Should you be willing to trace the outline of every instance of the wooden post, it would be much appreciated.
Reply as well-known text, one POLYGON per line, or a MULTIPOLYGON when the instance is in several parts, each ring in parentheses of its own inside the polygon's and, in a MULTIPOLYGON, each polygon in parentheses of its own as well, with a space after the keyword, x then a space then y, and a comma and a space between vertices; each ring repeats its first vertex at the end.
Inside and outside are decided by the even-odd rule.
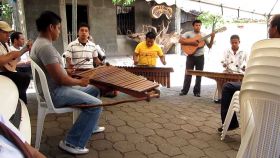
POLYGON ((77 0, 72 0, 72 38, 74 41, 77 37, 77 0))
MULTIPOLYGON (((177 7, 176 2, 175 0, 176 9, 175 16, 175 28, 176 34, 177 32, 180 36, 181 30, 181 9, 177 7)), ((181 53, 181 46, 179 42, 175 44, 175 54, 180 55, 181 53)))
POLYGON ((15 31, 17 31, 22 32, 25 38, 28 39, 27 35, 26 26, 25 15, 24 4, 23 0, 18 0, 15 2, 11 2, 13 3, 12 5, 14 8, 13 15, 14 19, 15 31))
POLYGON ((66 13, 66 5, 65 0, 59 0, 59 6, 61 7, 59 7, 61 19, 62 19, 61 27, 61 31, 63 46, 63 51, 65 51, 68 45, 69 44, 67 43, 72 41, 68 41, 68 29, 69 29, 71 28, 67 28, 67 24, 66 20, 67 22, 66 13))

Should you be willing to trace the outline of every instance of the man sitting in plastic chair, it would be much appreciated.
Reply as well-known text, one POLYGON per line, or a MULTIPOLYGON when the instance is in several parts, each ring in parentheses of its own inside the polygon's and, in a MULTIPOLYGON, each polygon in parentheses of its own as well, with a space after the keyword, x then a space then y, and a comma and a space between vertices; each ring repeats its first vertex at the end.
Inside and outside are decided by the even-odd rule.
MULTIPOLYGON (((222 92, 221 105, 221 117, 222 123, 223 125, 228 111, 228 110, 232 97, 235 92, 240 90, 241 86, 241 82, 229 82, 225 84, 224 84, 222 92)), ((280 38, 280 14, 277 14, 273 16, 270 22, 268 33, 269 34, 269 38, 280 38)), ((228 130, 233 130, 239 127, 239 124, 237 119, 236 114, 234 114, 230 124, 228 130)), ((217 129, 219 130, 217 131, 222 132, 223 130, 223 128, 221 127, 217 129)))
MULTIPOLYGON (((39 32, 39 36, 34 43, 33 47, 32 47, 30 56, 33 61, 43 70, 46 75, 51 96, 53 103, 56 108, 63 107, 70 107, 74 105, 84 104, 88 105, 92 105, 102 104, 101 100, 96 97, 99 96, 99 91, 93 88, 89 83, 89 79, 85 78, 80 79, 76 79, 69 76, 63 66, 61 56, 55 48, 52 43, 54 41, 58 39, 60 32, 61 23, 61 19, 58 15, 53 12, 49 11, 44 11, 39 17, 36 21, 37 29, 39 32)), ((85 108, 81 109, 81 112, 76 121, 65 137, 65 139, 60 141, 59 146, 61 149, 73 154, 85 154, 90 151, 85 147, 90 138, 92 133, 104 131, 105 127, 98 127, 98 123, 102 110, 100 107, 90 108, 85 108)))

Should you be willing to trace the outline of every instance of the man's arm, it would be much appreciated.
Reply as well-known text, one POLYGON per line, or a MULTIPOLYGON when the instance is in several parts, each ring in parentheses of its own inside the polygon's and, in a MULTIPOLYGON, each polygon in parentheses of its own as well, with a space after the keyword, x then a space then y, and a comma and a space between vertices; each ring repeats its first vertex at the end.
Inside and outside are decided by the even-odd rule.
POLYGON ((179 42, 180 43, 183 45, 190 45, 197 46, 199 43, 199 41, 196 41, 192 39, 188 38, 180 37, 179 42))
POLYGON ((134 66, 135 65, 139 64, 138 63, 139 58, 137 57, 139 57, 138 53, 135 52, 133 55, 134 66))
POLYGON ((99 59, 98 57, 93 57, 93 61, 98 67, 98 65, 102 65, 102 63, 99 59))
POLYGON ((160 56, 160 59, 163 65, 166 65, 165 56, 163 55, 164 56, 160 56))
POLYGON ((21 53, 18 51, 13 51, 11 52, 10 52, 5 55, 0 55, 0 66, 2 66, 15 59, 19 57, 20 57, 21 53))
POLYGON ((66 57, 66 68, 73 69, 74 65, 72 62, 72 59, 70 57, 66 57))
POLYGON ((69 76, 63 72, 61 68, 59 63, 54 63, 56 64, 49 64, 45 66, 46 68, 46 69, 50 75, 58 84, 68 86, 77 86, 75 85, 83 86, 87 86, 89 82, 89 80, 85 78, 80 79, 76 79, 69 76))
POLYGON ((211 38, 209 43, 206 42, 206 44, 209 49, 212 48, 213 43, 214 41, 215 33, 213 31, 211 34, 211 38))

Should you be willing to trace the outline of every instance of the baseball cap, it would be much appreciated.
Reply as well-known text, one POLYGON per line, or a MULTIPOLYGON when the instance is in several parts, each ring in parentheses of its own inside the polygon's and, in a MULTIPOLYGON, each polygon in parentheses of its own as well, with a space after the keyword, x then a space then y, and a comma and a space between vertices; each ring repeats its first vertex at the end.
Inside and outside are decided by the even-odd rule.
POLYGON ((4 31, 9 32, 14 31, 12 29, 8 23, 4 21, 0 21, 0 29, 4 31))

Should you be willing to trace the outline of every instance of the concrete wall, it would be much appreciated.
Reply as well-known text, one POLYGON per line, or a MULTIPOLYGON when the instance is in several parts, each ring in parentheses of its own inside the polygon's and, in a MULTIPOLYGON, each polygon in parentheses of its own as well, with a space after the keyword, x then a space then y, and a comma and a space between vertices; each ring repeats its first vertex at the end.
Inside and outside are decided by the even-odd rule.
POLYGON ((117 24, 116 19, 116 13, 115 6, 113 5, 111 0, 90 0, 89 7, 89 23, 91 27, 91 35, 92 35, 94 39, 96 44, 98 44, 103 48, 105 49, 107 57, 108 56, 114 56, 118 55, 117 42, 116 38, 117 34, 116 25, 117 24))
MULTIPOLYGON (((88 5, 88 18, 89 24, 91 28, 90 33, 93 37, 96 44, 98 44, 105 49, 107 56, 115 56, 132 55, 137 44, 136 42, 122 35, 117 35, 117 28, 116 9, 111 0, 79 0, 78 4, 88 5)), ((59 15, 63 15, 62 17, 62 28, 63 39, 60 34, 60 37, 54 44, 57 49, 60 53, 64 53, 64 45, 66 45, 67 36, 67 26, 63 24, 66 23, 66 18, 64 14, 62 14, 63 9, 63 5, 67 4, 71 4, 71 0, 31 0, 25 0, 24 2, 25 16, 26 14, 27 33, 28 37, 35 40, 38 34, 36 28, 35 21, 42 11, 47 10, 53 11, 59 15)), ((135 10, 135 26, 136 32, 142 32, 142 25, 152 25, 152 20, 149 12, 151 7, 149 3, 143 0, 137 0, 134 2, 135 10)))
MULTIPOLYGON (((140 32, 142 32, 142 26, 145 25, 151 25, 152 22, 151 17, 149 13, 150 5, 145 1, 141 0, 137 0, 134 2, 135 10, 135 31, 139 33, 140 32)), ((134 51, 135 48, 138 43, 128 38, 127 36, 123 35, 117 35, 118 54, 116 55, 122 55, 120 56, 127 55, 133 55, 134 51)))
MULTIPOLYGON (((38 34, 36 27, 36 23, 35 22, 37 18, 38 18, 42 11, 49 10, 54 12, 60 15, 59 8, 59 1, 57 0, 49 0, 51 1, 43 0, 24 0, 25 17, 26 21, 27 34, 28 38, 34 40, 37 38, 38 34)), ((63 53, 63 41, 60 34, 60 38, 55 42, 54 41, 54 45, 60 53, 63 53)))
POLYGON ((135 8, 135 28, 136 26, 135 31, 138 32, 142 32, 142 25, 151 25, 152 23, 152 19, 150 15, 150 11, 151 5, 149 5, 149 3, 144 0, 136 0, 134 4, 135 8))

